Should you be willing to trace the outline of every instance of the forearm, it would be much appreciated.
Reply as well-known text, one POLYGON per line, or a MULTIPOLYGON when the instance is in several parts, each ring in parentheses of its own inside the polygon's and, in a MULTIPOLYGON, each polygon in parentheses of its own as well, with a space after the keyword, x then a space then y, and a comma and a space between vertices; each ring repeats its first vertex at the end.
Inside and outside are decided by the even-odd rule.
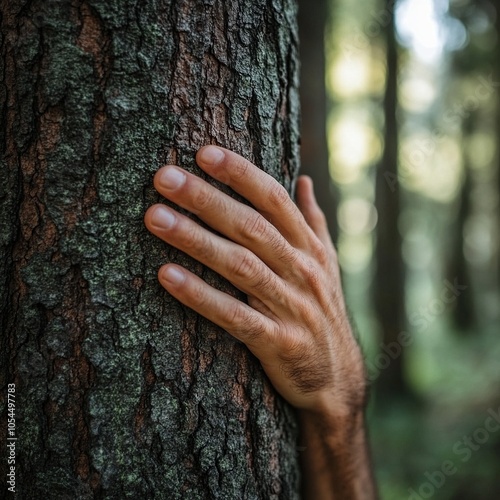
POLYGON ((373 500, 377 498, 375 483, 372 474, 370 460, 365 432, 363 412, 359 411, 344 416, 320 414, 302 411, 298 414, 301 432, 301 456, 303 479, 303 499, 308 500, 373 500))

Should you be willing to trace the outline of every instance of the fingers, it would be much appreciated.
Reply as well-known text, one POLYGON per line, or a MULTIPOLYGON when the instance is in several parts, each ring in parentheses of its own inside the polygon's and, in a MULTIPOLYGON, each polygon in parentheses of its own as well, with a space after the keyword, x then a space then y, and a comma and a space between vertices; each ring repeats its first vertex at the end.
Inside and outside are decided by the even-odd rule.
POLYGON ((203 228, 194 221, 161 204, 149 208, 145 216, 145 223, 149 230, 162 239, 215 271, 227 279, 245 293, 256 297, 275 312, 280 305, 275 296, 284 296, 284 282, 253 253, 240 245, 219 236, 203 228))
POLYGON ((257 256, 279 275, 283 276, 296 258, 296 252, 274 226, 255 210, 248 206, 240 203, 196 176, 188 173, 175 166, 167 166, 160 169, 155 176, 154 183, 158 192, 178 205, 196 215, 210 227, 223 234, 233 241, 248 249, 257 256))
POLYGON ((297 181, 296 194, 297 204, 307 223, 312 229, 321 242, 328 248, 333 247, 325 216, 322 210, 318 205, 314 194, 313 183, 311 178, 307 176, 300 176, 297 181))
POLYGON ((158 273, 159 281, 167 291, 182 303, 227 331, 248 346, 256 355, 262 348, 262 344, 267 345, 267 341, 272 338, 272 333, 275 329, 275 323, 246 304, 210 286, 197 276, 177 265, 169 264, 162 267, 158 273))
POLYGON ((306 177, 299 178, 297 188, 297 206, 293 203, 284 188, 268 175, 236 154, 221 148, 205 147, 198 153, 197 162, 210 176, 228 185, 250 202, 251 206, 239 202, 197 177, 175 166, 161 168, 155 177, 155 187, 166 198, 195 215, 209 226, 208 228, 164 205, 155 205, 146 212, 145 223, 149 230, 162 239, 212 269, 248 295, 248 304, 212 287, 190 272, 175 264, 167 264, 159 270, 159 281, 173 297, 244 342, 260 360, 264 369, 277 389, 286 399, 299 408, 312 408, 324 399, 326 379, 329 392, 337 364, 350 365, 349 359, 344 360, 344 339, 350 335, 339 283, 338 269, 324 216, 315 200, 311 180, 306 177))
POLYGON ((235 153, 220 147, 210 146, 205 146, 197 153, 197 161, 201 168, 214 178, 228 185, 252 204, 265 218, 271 222, 293 247, 308 250, 313 234, 300 212, 289 196, 285 188, 269 175, 261 170, 245 159, 235 153))

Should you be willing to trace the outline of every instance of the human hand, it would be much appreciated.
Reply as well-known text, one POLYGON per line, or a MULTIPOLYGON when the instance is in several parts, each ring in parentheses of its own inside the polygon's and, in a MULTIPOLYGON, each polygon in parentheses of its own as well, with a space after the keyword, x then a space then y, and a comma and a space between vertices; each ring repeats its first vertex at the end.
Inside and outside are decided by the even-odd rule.
POLYGON ((197 153, 197 163, 208 175, 227 185, 250 202, 253 208, 239 202, 197 177, 175 166, 164 166, 155 174, 154 185, 160 194, 193 214, 224 237, 214 234, 187 217, 161 204, 150 207, 145 216, 145 224, 152 233, 216 271, 248 296, 248 305, 216 289, 177 264, 166 264, 158 271, 159 281, 169 293, 181 302, 218 325, 245 344, 260 361, 272 384, 287 401, 300 410, 335 416, 351 416, 354 409, 362 409, 364 398, 364 370, 361 354, 352 334, 344 303, 336 254, 328 232, 325 217, 315 201, 311 180, 306 176, 299 177, 297 184, 297 206, 293 203, 285 189, 274 179, 235 153, 213 146, 206 146, 197 153))

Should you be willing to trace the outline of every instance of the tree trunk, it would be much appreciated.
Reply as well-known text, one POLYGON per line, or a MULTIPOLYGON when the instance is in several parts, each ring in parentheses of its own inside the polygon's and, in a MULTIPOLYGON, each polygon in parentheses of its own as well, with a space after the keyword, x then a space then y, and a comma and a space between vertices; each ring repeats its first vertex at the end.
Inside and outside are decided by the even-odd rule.
POLYGON ((328 154, 326 138, 327 103, 325 83, 325 28, 329 11, 332 7, 332 2, 328 3, 324 0, 298 0, 299 10, 300 56, 301 66, 300 78, 301 122, 301 173, 308 175, 314 180, 315 192, 319 204, 325 212, 332 237, 336 237, 336 199, 333 195, 334 189, 329 173, 328 162, 328 154))
MULTIPOLYGON (((471 209, 470 199, 473 188, 473 181, 470 162, 465 147, 474 131, 478 113, 472 112, 462 120, 462 156, 464 164, 464 179, 457 202, 457 217, 452 227, 451 243, 449 251, 450 258, 447 263, 447 279, 452 282, 471 284, 469 266, 464 251, 464 240, 465 228, 471 209)), ((452 319, 458 332, 472 334, 477 330, 473 327, 477 324, 477 318, 473 294, 469 290, 469 293, 460 293, 456 298, 453 308, 452 319)))
MULTIPOLYGON (((500 82, 500 66, 498 62, 500 55, 500 0, 494 0, 493 3, 495 7, 496 11, 495 25, 496 29, 497 39, 494 63, 494 70, 495 82, 500 82)), ((497 107, 497 128, 496 132, 497 140, 496 162, 497 170, 497 193, 500 198, 500 89, 497 85, 496 89, 497 107)), ((497 288, 500 293, 500 242, 497 247, 497 288)), ((499 205, 498 220, 500 226, 500 207, 499 205)), ((500 238, 500 237, 497 233, 497 238, 500 238)))
MULTIPOLYGON (((1 260, 2 398, 7 399, 7 384, 15 384, 15 490, 18 498, 136 498, 183 499, 297 498, 299 488, 294 412, 274 393, 259 364, 241 343, 172 299, 158 284, 155 273, 161 264, 172 261, 189 267, 211 284, 232 294, 238 293, 217 275, 150 235, 143 226, 143 213, 159 198, 152 187, 153 173, 164 163, 175 163, 201 175, 193 160, 196 150, 206 143, 216 143, 245 155, 291 189, 298 167, 298 121, 296 8, 293 0, 192 0, 141 2, 131 0, 2 0, 1 74, 2 162, 0 185, 1 260)), ((2 443, 5 437, 6 411, 2 411, 2 443)), ((6 477, 6 461, 2 460, 2 483, 6 477)))
MULTIPOLYGON (((402 241, 398 226, 398 218, 401 210, 399 185, 397 181, 398 169, 397 85, 398 67, 397 45, 395 35, 394 1, 386 0, 386 11, 390 19, 387 29, 387 79, 384 103, 385 129, 384 134, 384 153, 376 175, 376 206, 378 214, 378 221, 376 229, 376 271, 374 283, 374 303, 383 336, 384 344, 399 343, 398 336, 405 328, 405 319, 404 266, 401 249, 402 241)), ((403 355, 396 355, 387 367, 380 372, 379 382, 381 390, 379 394, 383 397, 398 393, 405 394, 406 390, 403 373, 403 355)))

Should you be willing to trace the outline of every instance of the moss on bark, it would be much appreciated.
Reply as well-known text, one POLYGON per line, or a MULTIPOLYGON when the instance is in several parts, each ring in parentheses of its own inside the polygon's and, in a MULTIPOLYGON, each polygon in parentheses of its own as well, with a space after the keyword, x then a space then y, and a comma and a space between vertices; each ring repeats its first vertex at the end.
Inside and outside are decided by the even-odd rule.
POLYGON ((2 386, 13 381, 17 389, 17 484, 18 498, 296 498, 298 489, 298 469, 295 449, 296 427, 292 412, 271 388, 258 363, 241 344, 172 299, 156 282, 157 267, 171 260, 187 266, 212 284, 232 294, 238 293, 215 274, 146 233, 142 220, 146 208, 159 199, 152 187, 152 175, 162 164, 174 162, 202 176, 193 159, 198 147, 213 142, 240 152, 291 189, 298 167, 298 125, 296 9, 293 0, 216 1, 58 0, 10 0, 2 4, 1 64, 2 164, 0 184, 2 353, 2 386))

